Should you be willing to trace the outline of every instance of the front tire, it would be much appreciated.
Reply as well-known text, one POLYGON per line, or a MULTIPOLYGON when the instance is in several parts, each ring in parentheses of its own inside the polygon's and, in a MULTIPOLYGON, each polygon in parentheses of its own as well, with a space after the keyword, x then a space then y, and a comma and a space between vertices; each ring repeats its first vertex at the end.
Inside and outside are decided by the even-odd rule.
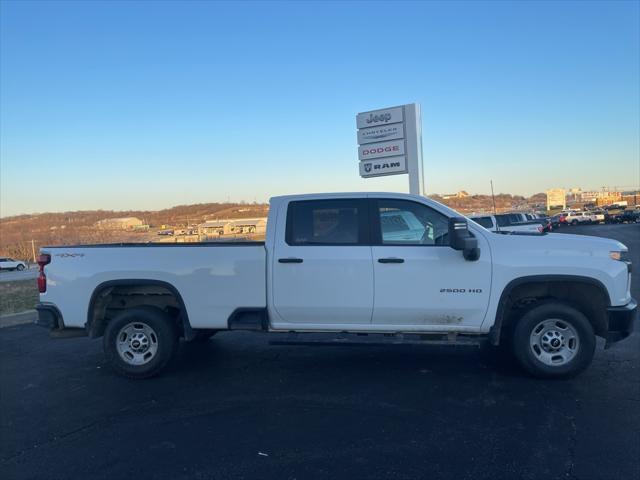
POLYGON ((125 310, 112 319, 107 325, 103 339, 104 353, 112 368, 119 374, 128 378, 138 379, 149 378, 159 374, 163 371, 175 355, 179 344, 179 339, 177 325, 167 313, 155 307, 146 307, 142 306, 125 310))
POLYGON ((589 366, 594 356, 596 341, 593 329, 588 319, 578 310, 566 304, 554 301, 541 304, 528 311, 517 323, 514 330, 512 343, 514 355, 522 367, 532 375, 543 378, 565 378, 577 375, 589 366))
POLYGON ((23 271, 25 268, 25 266, 21 264, 20 264, 15 268, 19 271, 23 271))

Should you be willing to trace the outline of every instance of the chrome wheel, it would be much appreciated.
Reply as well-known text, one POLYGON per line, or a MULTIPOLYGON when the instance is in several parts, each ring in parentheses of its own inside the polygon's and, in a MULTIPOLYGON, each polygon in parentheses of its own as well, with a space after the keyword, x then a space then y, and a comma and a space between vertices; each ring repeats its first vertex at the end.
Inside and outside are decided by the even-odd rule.
POLYGON ((128 364, 138 366, 146 364, 154 358, 158 349, 158 338, 156 333, 148 324, 141 322, 134 322, 126 325, 120 329, 116 339, 116 345, 119 356, 128 364))
POLYGON ((532 331, 530 335, 530 347, 536 358, 546 365, 555 366, 565 365, 575 357, 580 347, 579 337, 577 332, 574 327, 564 320, 558 319, 547 319, 538 323, 532 331))

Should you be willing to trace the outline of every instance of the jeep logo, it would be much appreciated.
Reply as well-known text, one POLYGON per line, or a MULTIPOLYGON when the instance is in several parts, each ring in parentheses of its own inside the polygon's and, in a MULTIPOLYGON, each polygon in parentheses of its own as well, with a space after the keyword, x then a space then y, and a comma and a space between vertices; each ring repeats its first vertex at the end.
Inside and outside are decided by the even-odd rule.
POLYGON ((392 119, 390 118, 393 116, 389 113, 386 113, 382 114, 378 114, 376 115, 370 114, 369 118, 366 119, 366 123, 368 124, 382 122, 387 122, 392 119))

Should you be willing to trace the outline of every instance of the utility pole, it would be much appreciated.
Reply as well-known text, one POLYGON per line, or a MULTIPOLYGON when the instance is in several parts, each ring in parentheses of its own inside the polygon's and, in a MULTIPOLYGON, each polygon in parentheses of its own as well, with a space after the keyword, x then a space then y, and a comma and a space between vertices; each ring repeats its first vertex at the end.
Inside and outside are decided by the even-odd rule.
MULTIPOLYGON (((494 181, 490 180, 491 190, 492 199, 494 214, 494 218, 496 214, 497 216, 497 211, 495 201, 494 190, 493 186, 493 182, 494 181)), ((497 222, 497 218, 495 218, 496 224, 496 230, 499 231, 500 231, 500 229, 497 222)))

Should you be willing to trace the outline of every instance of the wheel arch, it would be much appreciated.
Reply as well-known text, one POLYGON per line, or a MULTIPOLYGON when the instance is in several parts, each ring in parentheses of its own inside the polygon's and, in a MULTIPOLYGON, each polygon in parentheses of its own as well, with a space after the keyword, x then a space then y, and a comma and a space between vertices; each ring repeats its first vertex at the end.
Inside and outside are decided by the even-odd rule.
POLYGON ((164 289, 174 297, 179 309, 182 332, 186 340, 190 340, 195 337, 195 333, 191 327, 185 302, 177 288, 169 282, 152 279, 120 279, 106 281, 97 285, 92 292, 88 306, 85 328, 91 338, 101 336, 104 331, 106 323, 104 318, 96 318, 96 307, 103 293, 119 288, 133 288, 156 287, 160 289, 164 289))
MULTIPOLYGON (((529 285, 539 290, 544 286, 548 287, 554 284, 563 284, 568 287, 577 285, 597 290, 601 295, 606 307, 611 306, 611 299, 608 291, 606 287, 602 282, 595 278, 576 275, 563 275, 549 274, 547 275, 534 275, 519 277, 510 281, 505 287, 502 292, 499 300, 494 323, 489 332, 489 339, 492 344, 497 345, 500 343, 502 330, 508 320, 507 315, 511 310, 513 303, 511 302, 512 294, 529 285)), ((601 335, 606 333, 607 326, 606 311, 602 312, 601 318, 595 318, 587 312, 583 311, 583 308, 577 308, 588 317, 594 328, 596 334, 601 335)), ((566 300, 560 297, 559 300, 566 300)))

